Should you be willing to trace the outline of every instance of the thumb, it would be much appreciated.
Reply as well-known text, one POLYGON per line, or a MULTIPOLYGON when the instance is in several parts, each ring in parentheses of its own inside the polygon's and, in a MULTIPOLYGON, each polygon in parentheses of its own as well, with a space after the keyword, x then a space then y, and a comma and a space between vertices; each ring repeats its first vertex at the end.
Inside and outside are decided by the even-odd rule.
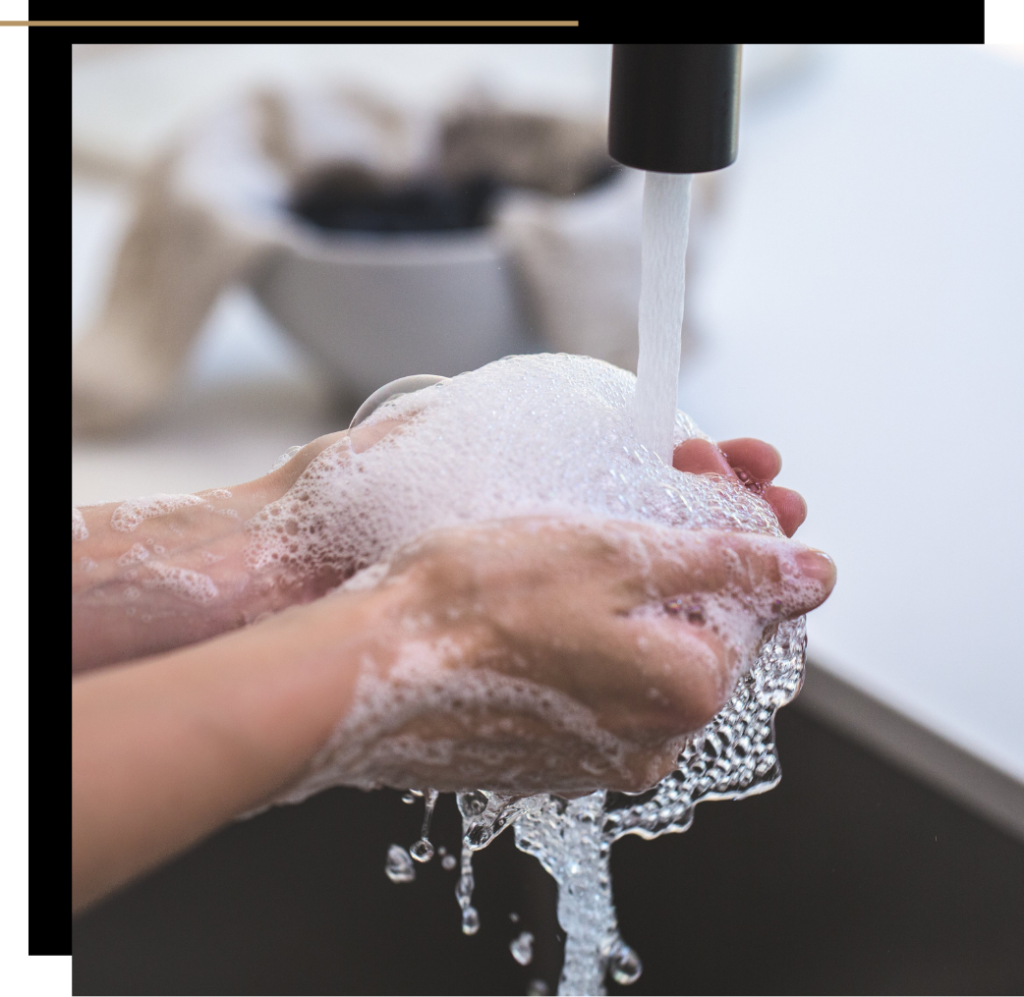
POLYGON ((727 569, 727 580, 723 588, 736 594, 763 620, 770 621, 792 619, 805 614, 822 604, 830 594, 836 582, 836 568, 832 559, 822 551, 791 540, 746 534, 733 535, 724 538, 720 552, 727 569))
POLYGON ((825 601, 836 582, 835 562, 823 552, 791 540, 729 531, 711 530, 707 531, 673 531, 672 535, 663 534, 663 544, 652 559, 653 580, 660 596, 715 594, 735 600, 764 621, 787 619, 807 613, 825 601))

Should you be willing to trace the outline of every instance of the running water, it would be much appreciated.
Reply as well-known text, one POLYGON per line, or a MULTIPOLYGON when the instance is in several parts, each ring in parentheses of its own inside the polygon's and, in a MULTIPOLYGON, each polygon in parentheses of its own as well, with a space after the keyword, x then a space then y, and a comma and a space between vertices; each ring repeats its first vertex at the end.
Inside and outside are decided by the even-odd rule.
POLYGON ((685 283, 685 260, 688 238, 692 176, 688 174, 672 174, 648 172, 645 177, 642 224, 641 283, 639 314, 639 352, 634 412, 637 440, 667 463, 671 464, 679 376, 685 283))
MULTIPOLYGON (((647 174, 644 201, 638 378, 590 358, 561 355, 510 357, 437 386, 390 400, 372 417, 406 419, 403 431, 356 455, 343 440, 311 465, 288 494, 249 523, 251 566, 276 565, 290 573, 370 565, 345 584, 347 588, 378 584, 395 552, 430 528, 543 512, 641 521, 681 528, 734 530, 782 536, 768 503, 737 485, 671 469, 673 446, 702 433, 676 408, 691 176, 647 174), (346 528, 361 522, 359 535, 346 528)), ((604 995, 608 975, 618 984, 635 983, 642 971, 640 958, 619 935, 608 864, 613 841, 629 833, 651 838, 689 828, 697 802, 737 798, 771 789, 781 778, 772 728, 776 709, 794 698, 802 682, 805 644, 804 619, 780 623, 760 649, 752 648, 730 701, 705 729, 690 737, 673 772, 654 788, 638 796, 600 791, 571 800, 541 792, 537 773, 523 767, 513 744, 507 750, 508 791, 478 790, 456 793, 464 830, 456 894, 466 935, 478 931, 472 856, 511 826, 519 849, 535 857, 558 884, 558 919, 567 936, 559 995, 604 995)), ((495 702, 571 728, 592 740, 595 763, 614 764, 615 738, 592 728, 576 703, 482 669, 462 674, 452 688, 413 657, 383 680, 371 668, 361 677, 355 705, 320 753, 307 777, 280 800, 296 802, 330 785, 415 786, 410 763, 421 765, 433 747, 396 732, 425 702, 464 709, 495 702)), ((430 861, 429 823, 437 793, 427 792, 422 836, 408 849, 392 845, 385 870, 394 883, 412 881, 417 863, 430 861)), ((470 754, 438 760, 443 766, 460 765, 468 786, 477 762, 470 754)), ((520 963, 533 957, 525 933, 511 952, 520 963)))

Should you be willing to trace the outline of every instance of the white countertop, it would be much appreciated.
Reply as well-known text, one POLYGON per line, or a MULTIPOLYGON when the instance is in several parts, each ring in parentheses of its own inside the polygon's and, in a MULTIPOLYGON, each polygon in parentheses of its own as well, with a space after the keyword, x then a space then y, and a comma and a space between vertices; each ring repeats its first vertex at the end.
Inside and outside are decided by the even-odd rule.
MULTIPOLYGON (((1024 781, 1024 654, 1013 623, 1024 600, 1024 501, 1024 65, 971 48, 865 48, 819 51, 811 68, 745 104, 738 163, 727 172, 718 227, 703 248, 687 306, 701 340, 681 378, 681 405, 715 436, 755 435, 772 441, 785 455, 781 482, 804 492, 812 512, 799 537, 835 555, 840 579, 833 598, 810 619, 811 655, 835 673, 1017 778, 1024 781)), ((283 450, 338 426, 311 366, 242 292, 232 292, 209 321, 171 412, 155 428, 126 440, 73 446, 73 500, 82 504, 160 491, 189 491, 233 483, 263 473, 283 450)), ((123 195, 78 182, 73 187, 75 328, 95 305, 125 214, 123 195)), ((590 54, 571 68, 593 74, 582 95, 598 86, 597 60, 590 54)))

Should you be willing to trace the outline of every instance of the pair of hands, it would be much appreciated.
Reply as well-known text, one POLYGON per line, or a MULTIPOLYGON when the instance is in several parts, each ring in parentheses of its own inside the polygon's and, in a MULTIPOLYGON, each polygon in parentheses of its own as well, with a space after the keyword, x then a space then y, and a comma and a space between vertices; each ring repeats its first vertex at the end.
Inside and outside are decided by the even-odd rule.
MULTIPOLYGON (((401 623, 393 646, 376 657, 378 672, 401 674, 404 646, 432 649, 434 667, 451 675, 447 698, 459 701, 459 710, 398 711, 392 724, 373 729, 379 744, 365 745, 365 768, 356 765, 356 775, 392 785, 453 790, 474 786, 514 791, 588 792, 603 787, 634 792, 649 788, 673 769, 686 735, 704 726, 727 702, 739 673, 751 666, 766 634, 782 620, 802 615, 826 599, 835 581, 834 564, 822 553, 774 538, 717 531, 684 531, 639 524, 524 518, 450 529, 425 537, 395 558, 380 586, 400 592, 401 623), (478 668, 550 689, 587 708, 597 728, 587 731, 576 721, 561 725, 518 701, 510 704, 492 692, 474 700, 472 674, 478 668), (606 733, 616 739, 611 747, 601 739, 606 733)), ((687 440, 673 455, 677 470, 731 477, 763 496, 772 506, 787 537, 792 535, 806 516, 806 505, 796 492, 770 485, 782 463, 777 450, 760 441, 740 438, 717 446, 703 440, 687 440)), ((368 427, 377 439, 394 429, 394 423, 368 427)))
MULTIPOLYGON (((315 440, 279 469, 243 486, 210 492, 124 532, 111 527, 117 505, 81 509, 89 536, 73 542, 73 857, 75 908, 81 907, 310 776, 310 765, 359 709, 358 687, 369 660, 386 686, 416 659, 453 697, 412 696, 361 743, 347 745, 355 782, 442 789, 493 788, 574 794, 600 788, 641 791, 672 769, 684 736, 704 725, 727 700, 738 671, 752 660, 768 627, 811 610, 827 597, 836 576, 830 559, 789 540, 726 532, 673 530, 640 524, 521 518, 438 531, 399 553, 375 587, 329 593, 341 577, 283 579, 255 573, 245 563, 245 521, 285 495, 317 457, 346 434, 315 440), (582 708, 592 723, 571 725, 510 699, 483 697, 459 707, 457 695, 495 674, 582 708), (743 627, 715 628, 723 600, 739 613, 743 627), (183 597, 190 571, 207 577, 202 600, 183 597), (621 746, 614 765, 600 765, 610 737, 621 746), (397 743, 422 749, 396 753, 397 743)), ((781 464, 775 449, 752 439, 721 444, 689 440, 674 454, 677 470, 734 476, 770 501, 786 534, 792 535, 806 513, 799 495, 770 485, 781 464)), ((380 422, 351 431, 352 449, 364 450, 398 426, 380 422)))
MULTIPOLYGON (((375 616, 372 657, 385 680, 414 644, 436 648, 433 667, 455 685, 471 671, 484 669, 555 691, 591 711, 597 727, 627 744, 627 763, 597 780, 610 788, 636 791, 654 783, 672 769, 683 736, 703 726, 727 701, 740 669, 749 667, 766 631, 780 621, 807 612, 826 598, 836 577, 831 560, 819 553, 773 538, 716 531, 681 531, 639 524, 566 522, 552 519, 515 519, 448 529, 428 536, 393 560, 378 593, 341 593, 319 600, 343 578, 254 577, 244 563, 244 521, 288 492, 320 454, 347 436, 358 453, 402 426, 386 420, 317 439, 276 471, 240 487, 203 494, 205 501, 144 523, 132 536, 104 531, 113 507, 86 509, 99 569, 75 574, 85 589, 75 594, 75 665, 82 670, 196 644, 286 609, 308 647, 349 638, 339 621, 338 602, 382 604, 386 620, 375 616), (118 553, 129 541, 155 552, 175 571, 206 573, 214 582, 218 598, 197 606, 145 577, 158 556, 124 567, 118 553), (724 600, 744 605, 724 629, 710 611, 724 600), (674 601, 674 610, 649 612, 674 601), (124 606, 133 595, 132 616, 124 606)), ((557 729, 520 708, 481 705, 468 712, 428 707, 378 731, 381 738, 447 745, 448 765, 431 765, 420 759, 389 763, 366 777, 396 785, 450 789, 501 785, 517 750, 516 778, 524 780, 533 769, 554 788, 595 788, 594 740, 557 729), (484 741, 497 749, 494 772, 471 761, 484 741)), ((807 513, 797 492, 771 485, 782 464, 776 449, 753 438, 719 444, 693 438, 675 449, 676 470, 734 478, 770 502, 786 535, 791 537, 807 513)), ((339 674, 351 673, 344 696, 329 709, 331 722, 344 718, 358 667, 348 667, 338 647, 339 674)))

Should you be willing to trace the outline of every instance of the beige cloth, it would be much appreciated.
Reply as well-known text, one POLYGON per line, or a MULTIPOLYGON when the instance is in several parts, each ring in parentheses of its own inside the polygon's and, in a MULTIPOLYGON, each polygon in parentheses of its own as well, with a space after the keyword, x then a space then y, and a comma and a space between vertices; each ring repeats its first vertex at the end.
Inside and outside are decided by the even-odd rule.
POLYGON ((155 415, 172 390, 193 342, 223 288, 252 274, 274 249, 296 236, 285 206, 295 185, 331 164, 354 163, 378 177, 402 179, 430 170, 455 180, 485 172, 517 188, 501 199, 493 221, 494 232, 514 264, 540 333, 549 349, 592 355, 635 370, 642 174, 627 170, 592 190, 576 193, 590 175, 608 163, 603 122, 564 119, 468 101, 446 113, 426 114, 396 108, 364 93, 279 91, 258 94, 222 109, 180 139, 138 182, 134 215, 118 255, 105 304, 73 350, 73 422, 77 433, 117 432, 155 415))

